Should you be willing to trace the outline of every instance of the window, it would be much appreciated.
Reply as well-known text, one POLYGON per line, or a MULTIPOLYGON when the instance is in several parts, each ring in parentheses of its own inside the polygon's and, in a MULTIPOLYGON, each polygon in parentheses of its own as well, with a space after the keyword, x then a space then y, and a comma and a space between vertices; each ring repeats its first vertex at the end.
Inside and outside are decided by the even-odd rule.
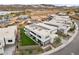
POLYGON ((40 39, 42 37, 38 35, 37 35, 40 39))
POLYGON ((34 36, 30 34, 30 36, 34 39, 36 39, 36 37, 34 37, 34 36))
POLYGON ((31 31, 31 34, 32 32, 35 36, 37 34, 31 31))
POLYGON ((33 39, 35 39, 37 38, 33 36, 33 39))
POLYGON ((31 31, 31 33, 33 33, 33 34, 38 36, 40 38, 42 37, 38 35, 37 34, 31 31))
POLYGON ((12 40, 8 40, 8 42, 12 42, 12 40))

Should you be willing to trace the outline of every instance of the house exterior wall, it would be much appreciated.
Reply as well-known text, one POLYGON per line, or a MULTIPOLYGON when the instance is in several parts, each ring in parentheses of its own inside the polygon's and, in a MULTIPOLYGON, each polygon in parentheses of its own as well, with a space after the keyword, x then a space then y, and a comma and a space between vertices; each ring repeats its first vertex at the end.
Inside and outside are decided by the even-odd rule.
POLYGON ((4 38, 2 39, 0 39, 0 48, 4 47, 5 45, 4 38))
POLYGON ((0 55, 4 54, 4 48, 2 48, 4 47, 0 48, 0 55))
MULTIPOLYGON (((32 33, 30 32, 32 31, 26 30, 28 32, 24 32, 27 33, 29 37, 31 37, 33 41, 34 41, 40 45, 45 46, 43 45, 47 45, 50 41, 51 40, 48 40, 44 42, 43 42, 39 39, 45 39, 45 37, 41 36, 41 38, 40 38, 36 35, 35 35, 32 33), (40 41, 40 42, 39 43, 39 41, 40 41)), ((46 38, 49 39, 51 38, 46 38)))
POLYGON ((13 44, 15 44, 15 36, 11 38, 5 38, 6 45, 13 44), (11 40, 13 42, 8 42, 11 40))

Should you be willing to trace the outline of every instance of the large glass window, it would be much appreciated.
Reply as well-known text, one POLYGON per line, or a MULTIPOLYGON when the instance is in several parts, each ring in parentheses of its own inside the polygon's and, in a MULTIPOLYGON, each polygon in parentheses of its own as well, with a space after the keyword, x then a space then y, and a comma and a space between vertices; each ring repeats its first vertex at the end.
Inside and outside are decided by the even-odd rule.
POLYGON ((32 32, 35 36, 37 34, 31 31, 31 34, 32 32))
POLYGON ((36 37, 34 37, 34 36, 30 34, 30 35, 35 41, 36 37))
POLYGON ((35 33, 31 31, 31 33, 32 33, 38 37, 41 38, 41 36, 40 36, 35 33))

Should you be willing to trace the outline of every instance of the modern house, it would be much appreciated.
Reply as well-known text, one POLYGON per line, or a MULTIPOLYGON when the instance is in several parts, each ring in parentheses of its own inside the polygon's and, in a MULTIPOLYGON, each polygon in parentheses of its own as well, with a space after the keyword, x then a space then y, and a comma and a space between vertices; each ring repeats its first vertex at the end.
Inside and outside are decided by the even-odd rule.
POLYGON ((57 27, 59 31, 60 30, 61 30, 65 33, 67 33, 70 28, 70 27, 72 24, 72 22, 70 18, 68 17, 70 16, 61 16, 55 15, 57 16, 54 15, 53 19, 49 21, 45 21, 44 24, 57 27))
POLYGON ((21 15, 20 14, 19 19, 21 19, 25 20, 29 18, 29 16, 25 15, 21 15))
POLYGON ((33 40, 34 41, 38 44, 42 46, 45 46, 50 43, 53 43, 54 38, 58 35, 54 34, 57 32, 57 27, 51 26, 50 26, 40 23, 36 24, 34 24, 26 26, 25 27, 25 33, 27 33, 27 35, 31 37, 33 40), (53 35, 53 36, 52 37, 52 35, 53 35))
POLYGON ((58 32, 56 31, 60 31, 66 34, 67 34, 68 30, 69 30, 72 23, 70 18, 68 17, 70 16, 65 16, 51 15, 53 16, 52 20, 48 21, 46 21, 42 23, 33 24, 25 26, 25 30, 24 28, 25 32, 25 34, 26 34, 31 38, 33 38, 31 39, 37 43, 42 46, 46 46, 48 44, 53 43, 54 39, 54 38, 58 36, 56 33, 58 32))
POLYGON ((15 44, 16 37, 17 31, 17 26, 10 26, 6 28, 0 28, 0 52, 1 50, 0 54, 3 54, 4 52, 4 47, 7 45, 11 45, 15 44))

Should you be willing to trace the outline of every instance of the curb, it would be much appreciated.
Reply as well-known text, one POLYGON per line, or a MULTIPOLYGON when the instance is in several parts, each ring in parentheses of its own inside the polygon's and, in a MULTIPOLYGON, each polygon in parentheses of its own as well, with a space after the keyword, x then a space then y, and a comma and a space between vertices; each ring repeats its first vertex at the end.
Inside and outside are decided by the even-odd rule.
POLYGON ((62 45, 55 49, 49 51, 41 54, 42 55, 47 55, 53 53, 54 53, 67 46, 75 37, 78 33, 78 25, 75 23, 76 28, 75 33, 68 41, 67 43, 62 45))

